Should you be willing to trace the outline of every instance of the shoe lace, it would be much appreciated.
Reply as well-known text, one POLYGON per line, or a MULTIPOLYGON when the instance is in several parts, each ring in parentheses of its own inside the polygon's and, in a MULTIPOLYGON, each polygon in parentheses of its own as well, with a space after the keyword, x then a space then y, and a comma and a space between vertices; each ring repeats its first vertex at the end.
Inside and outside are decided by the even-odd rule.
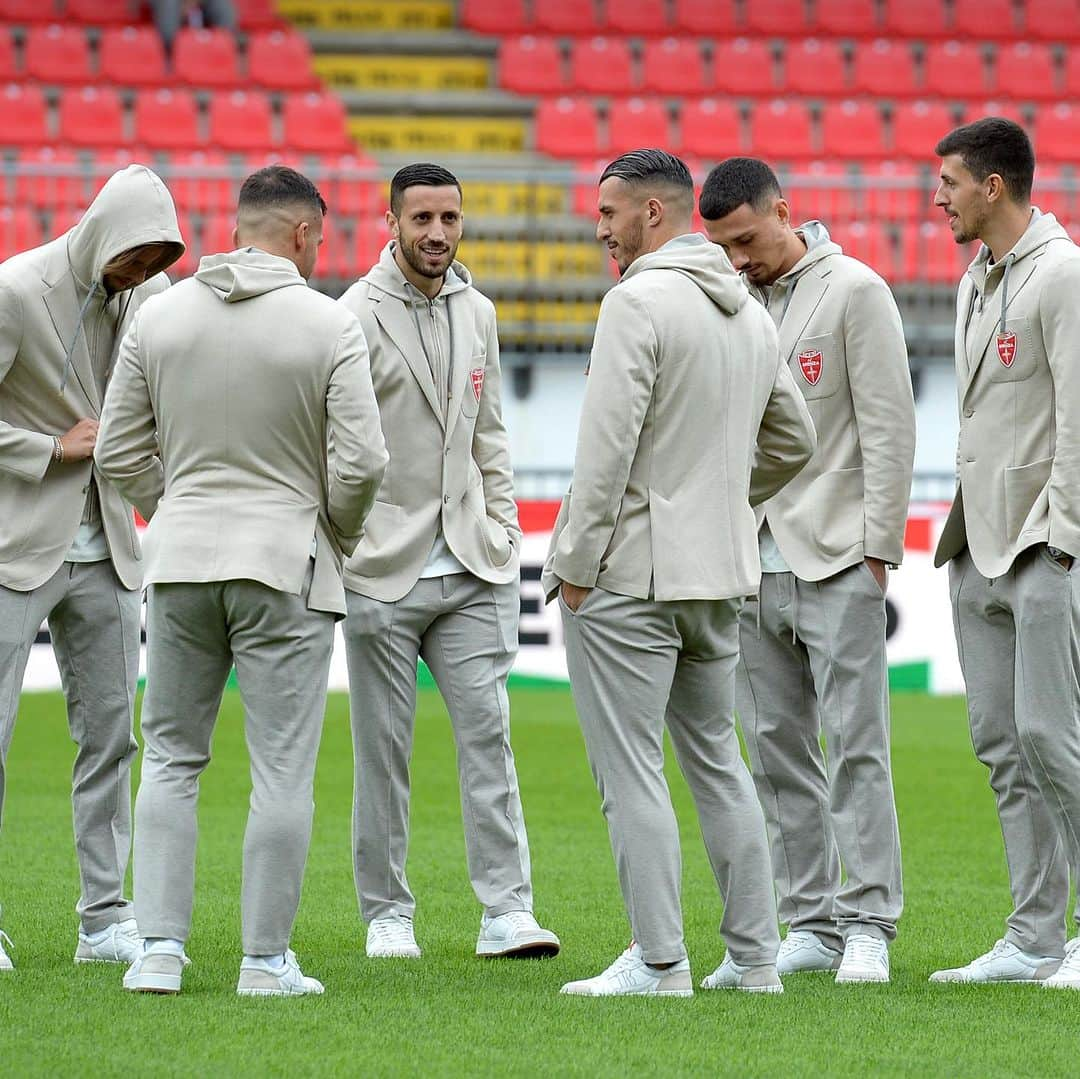
POLYGON ((999 957, 1004 954, 1010 953, 1015 950, 1014 946, 1004 938, 997 941, 990 951, 980 958, 982 961, 988 961, 999 957))
POLYGON ((506 913, 503 917, 515 930, 520 929, 531 929, 535 920, 534 916, 529 912, 517 910, 506 913))
POLYGON ((870 964, 879 962, 883 953, 887 952, 887 946, 886 942, 877 938, 868 936, 857 936, 849 939, 847 943, 847 953, 853 962, 861 964, 870 964))
POLYGON ((395 917, 381 918, 371 924, 377 939, 381 942, 396 941, 408 936, 411 922, 402 916, 395 917))

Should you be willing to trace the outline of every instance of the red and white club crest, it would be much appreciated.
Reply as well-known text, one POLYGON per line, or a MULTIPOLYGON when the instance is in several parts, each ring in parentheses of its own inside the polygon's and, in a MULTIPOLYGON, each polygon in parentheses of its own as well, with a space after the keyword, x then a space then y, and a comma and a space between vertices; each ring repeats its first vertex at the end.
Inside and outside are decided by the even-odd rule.
POLYGON ((809 384, 813 386, 819 382, 822 371, 823 358, 821 350, 813 350, 800 353, 798 358, 800 367, 804 377, 809 384))
POLYGON ((470 376, 472 385, 477 401, 480 399, 484 381, 485 371, 481 366, 472 370, 470 376))
POLYGON ((1015 333, 1011 331, 1000 332, 997 336, 997 350, 1001 363, 1007 368, 1011 367, 1016 357, 1017 346, 1015 333))

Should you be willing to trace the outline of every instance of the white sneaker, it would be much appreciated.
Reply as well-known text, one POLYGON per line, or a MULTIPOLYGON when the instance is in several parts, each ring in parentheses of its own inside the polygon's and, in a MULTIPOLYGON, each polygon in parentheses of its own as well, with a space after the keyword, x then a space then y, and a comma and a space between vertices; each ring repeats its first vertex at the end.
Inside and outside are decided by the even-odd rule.
POLYGON ((949 983, 1042 982, 1057 971, 1062 961, 1056 958, 1035 956, 1024 952, 1007 940, 1001 938, 989 952, 978 957, 964 967, 944 969, 931 974, 928 981, 936 983, 949 983))
POLYGON ((131 918, 114 924, 96 933, 88 934, 80 930, 78 937, 78 944, 74 959, 75 963, 107 962, 112 963, 133 963, 141 954, 141 944, 135 919, 131 918))
POLYGON ((175 995, 180 992, 183 969, 190 962, 184 953, 182 943, 171 941, 156 941, 151 944, 143 943, 138 955, 123 977, 123 987, 128 991, 175 995))
POLYGON ((416 942, 412 918, 404 915, 395 914, 374 919, 369 924, 366 942, 366 955, 370 958, 395 957, 420 958, 421 951, 416 942))
POLYGON ((290 949, 284 953, 284 961, 280 966, 276 966, 266 959, 246 956, 242 960, 236 994, 244 996, 268 996, 319 995, 324 993, 324 985, 315 978, 305 976, 300 969, 294 952, 290 949))
POLYGON ((726 955, 721 965, 701 982, 701 989, 734 989, 749 992, 778 994, 783 992, 783 987, 777 972, 777 967, 772 965, 752 966, 743 966, 736 963, 729 955, 726 955))
POLYGON ((476 955, 486 957, 543 958, 557 955, 561 946, 559 938, 552 932, 540 927, 531 911, 510 911, 493 918, 483 915, 476 947, 476 955))
POLYGON ((868 934, 853 934, 846 939, 844 953, 834 981, 841 984, 872 983, 888 983, 890 979, 888 945, 885 940, 868 934))
POLYGON ((0 971, 9 971, 14 969, 14 965, 5 948, 5 943, 9 948, 13 947, 12 942, 5 932, 0 929, 0 971))
POLYGON ((815 932, 803 930, 793 930, 788 933, 780 945, 777 957, 776 967, 778 975, 785 975, 804 972, 836 971, 841 964, 843 953, 826 945, 815 932))
POLYGON ((603 972, 594 978, 566 983, 560 990, 561 994, 591 996, 649 995, 681 997, 692 997, 693 991, 689 962, 685 959, 666 969, 657 969, 646 964, 639 945, 635 942, 603 972))
POLYGON ((1051 988, 1080 989, 1080 935, 1068 941, 1065 947, 1066 955, 1056 973, 1045 979, 1042 983, 1044 988, 1051 988))

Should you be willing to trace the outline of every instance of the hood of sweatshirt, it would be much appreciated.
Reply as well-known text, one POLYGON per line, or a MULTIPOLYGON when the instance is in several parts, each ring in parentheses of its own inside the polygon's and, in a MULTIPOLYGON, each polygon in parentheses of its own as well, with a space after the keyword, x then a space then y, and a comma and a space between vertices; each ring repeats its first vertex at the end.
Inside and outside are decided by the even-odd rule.
POLYGON ((747 287, 721 247, 700 234, 694 233, 679 236, 669 241, 657 250, 635 259, 623 274, 620 283, 648 270, 659 269, 674 270, 689 278, 727 315, 733 315, 743 307, 749 298, 747 287))
MULTIPOLYGON (((371 268, 364 278, 369 285, 390 296, 409 304, 427 304, 429 299, 407 280, 394 258, 395 241, 390 241, 384 248, 376 265, 371 268)), ((454 260, 448 269, 441 289, 435 300, 445 298, 472 286, 471 274, 463 264, 454 260)))
POLYGON ((229 252, 202 257, 194 278, 214 291, 219 299, 227 303, 239 302, 286 287, 307 286, 296 265, 289 259, 268 253, 258 248, 250 246, 229 252))
POLYGON ((794 266, 774 282, 773 286, 788 284, 820 260, 831 255, 843 253, 841 247, 831 240, 827 227, 820 221, 813 220, 796 227, 795 232, 801 236, 807 248, 806 253, 796 262, 794 266))

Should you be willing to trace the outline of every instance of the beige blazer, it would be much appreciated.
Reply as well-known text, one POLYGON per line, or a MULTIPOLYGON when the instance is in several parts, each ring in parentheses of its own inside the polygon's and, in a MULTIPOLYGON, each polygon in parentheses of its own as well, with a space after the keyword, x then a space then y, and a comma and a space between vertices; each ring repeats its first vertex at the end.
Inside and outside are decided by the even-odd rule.
POLYGON ((446 298, 452 328, 449 379, 449 410, 446 422, 429 363, 421 347, 411 301, 388 244, 377 267, 347 290, 339 302, 359 318, 370 349, 372 377, 391 458, 362 540, 346 564, 345 587, 376 600, 393 603, 413 588, 430 554, 440 525, 450 550, 469 572, 490 583, 505 583, 518 578, 521 534, 513 491, 508 439, 501 415, 501 376, 495 311, 491 302, 473 287, 466 267, 454 262, 455 273, 465 286, 446 298))
POLYGON ((252 248, 203 258, 197 274, 144 305, 124 342, 105 403, 95 456, 99 468, 150 522, 144 538, 146 583, 254 580, 285 593, 300 594, 315 544, 315 565, 308 597, 309 608, 345 615, 342 556, 354 550, 385 468, 386 456, 361 328, 342 306, 308 287, 292 262, 252 248), (327 439, 333 435, 336 467, 328 471, 327 439))
POLYGON ((761 578, 753 503, 771 497, 805 465, 815 446, 814 426, 787 367, 778 360, 775 328, 766 312, 750 296, 721 248, 696 235, 680 237, 634 262, 601 304, 581 416, 572 487, 559 512, 542 584, 550 599, 562 581, 637 597, 670 600, 734 598, 757 592, 761 578))
POLYGON ((759 509, 788 565, 799 578, 816 582, 870 557, 898 565, 902 560, 915 450, 915 410, 904 334, 898 309, 887 283, 864 264, 841 253, 838 245, 828 243, 811 252, 791 271, 798 276, 789 297, 775 291, 769 305, 776 318, 787 302, 779 327, 779 350, 807 404, 817 433, 817 448, 810 462, 790 483, 759 509))
MULTIPOLYGON (((27 592, 47 581, 64 561, 79 528, 92 476, 97 486, 103 528, 114 568, 125 587, 135 589, 142 584, 141 556, 132 511, 89 460, 53 464, 54 440, 84 418, 98 418, 102 401, 80 317, 92 286, 100 282, 102 267, 117 255, 149 241, 169 244, 161 265, 171 264, 184 250, 172 201, 160 180, 143 166, 132 166, 112 176, 76 226, 50 243, 11 258, 0 266, 0 586, 27 592)), ((113 355, 142 302, 168 287, 168 278, 159 272, 141 285, 108 299, 105 316, 118 327, 111 346, 113 355)), ((102 312, 102 293, 92 297, 84 315, 87 325, 102 312)))
POLYGON ((1019 553, 1035 544, 1047 543, 1080 558, 1080 379, 1076 368, 1080 343, 1080 251, 1053 216, 1035 211, 1031 224, 1012 252, 987 274, 987 251, 984 247, 969 268, 959 287, 955 347, 960 415, 957 494, 936 550, 935 563, 940 566, 967 548, 979 572, 990 579, 1006 573, 1019 553))

